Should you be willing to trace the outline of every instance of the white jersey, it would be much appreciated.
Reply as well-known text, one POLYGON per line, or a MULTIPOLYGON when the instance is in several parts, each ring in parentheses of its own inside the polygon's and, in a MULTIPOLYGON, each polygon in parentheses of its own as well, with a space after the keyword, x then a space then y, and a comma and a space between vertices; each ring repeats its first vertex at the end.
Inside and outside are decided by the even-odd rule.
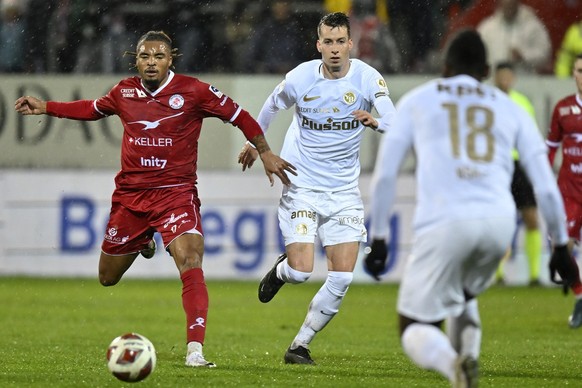
POLYGON ((359 158, 360 144, 365 126, 351 115, 356 109, 371 112, 373 106, 380 115, 378 131, 386 131, 395 111, 384 79, 374 68, 357 59, 351 59, 349 71, 342 79, 325 79, 322 73, 323 64, 321 60, 314 60, 303 63, 288 73, 284 81, 280 83, 266 101, 257 120, 265 133, 278 110, 295 106, 294 117, 286 135, 280 156, 297 168, 297 176, 289 176, 294 186, 323 191, 336 191, 357 187, 360 170, 359 158))
POLYGON ((516 208, 510 189, 513 170, 512 148, 518 149, 521 164, 532 182, 540 208, 548 225, 548 229, 558 244, 567 242, 563 204, 547 157, 546 146, 532 118, 499 89, 479 82, 470 76, 460 75, 431 81, 407 93, 398 103, 396 116, 392 128, 382 140, 372 182, 372 236, 378 238, 386 237, 388 228, 386 221, 395 195, 395 183, 399 168, 408 150, 414 148, 416 154, 417 204, 414 225, 416 233, 452 221, 496 217, 515 217, 516 208))

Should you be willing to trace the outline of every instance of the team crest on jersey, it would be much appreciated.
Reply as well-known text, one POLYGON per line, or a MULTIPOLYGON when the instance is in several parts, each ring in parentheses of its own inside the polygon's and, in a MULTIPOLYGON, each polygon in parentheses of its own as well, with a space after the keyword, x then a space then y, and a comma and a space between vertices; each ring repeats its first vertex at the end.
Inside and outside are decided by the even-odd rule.
POLYGON ((219 98, 221 98, 223 95, 224 94, 215 87, 211 85, 209 87, 209 90, 219 98))
POLYGON ((278 84, 276 88, 277 92, 276 93, 278 94, 282 92, 286 84, 286 81, 284 80, 282 81, 278 84))
POLYGON ((175 94, 170 97, 169 102, 170 107, 174 109, 180 109, 184 104, 184 98, 179 94, 175 94))
POLYGON ((382 78, 378 79, 377 78, 377 83, 380 88, 383 89, 387 89, 387 85, 384 79, 382 78))
POLYGON ((347 91, 343 96, 343 100, 347 105, 351 105, 355 103, 356 101, 356 96, 354 92, 350 91, 347 91))

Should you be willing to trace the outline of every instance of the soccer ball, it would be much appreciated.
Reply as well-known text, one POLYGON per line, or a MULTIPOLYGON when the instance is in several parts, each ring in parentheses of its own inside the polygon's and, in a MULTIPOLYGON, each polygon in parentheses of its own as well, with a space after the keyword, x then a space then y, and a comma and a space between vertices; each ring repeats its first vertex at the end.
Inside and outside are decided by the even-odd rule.
POLYGON ((136 382, 144 379, 154 371, 156 364, 156 353, 152 342, 142 335, 135 333, 127 333, 117 337, 112 341, 107 350, 107 364, 108 368, 113 375, 120 380, 127 382, 136 382))

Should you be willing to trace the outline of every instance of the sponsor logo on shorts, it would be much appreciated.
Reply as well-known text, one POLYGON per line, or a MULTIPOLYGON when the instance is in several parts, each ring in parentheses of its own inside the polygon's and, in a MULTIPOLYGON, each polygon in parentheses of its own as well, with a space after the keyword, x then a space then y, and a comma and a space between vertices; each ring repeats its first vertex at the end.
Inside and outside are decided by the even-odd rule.
POLYGON ((297 211, 293 211, 291 214, 291 219, 304 218, 308 218, 315 222, 317 214, 317 213, 313 211, 303 210, 299 210, 297 211))
POLYGON ((302 223, 298 225, 297 225, 295 229, 296 234, 301 235, 307 235, 308 229, 307 225, 302 223))
POLYGON ((107 232, 104 237, 105 240, 110 243, 120 245, 118 244, 123 244, 127 242, 129 238, 129 236, 119 237, 117 236, 118 232, 118 230, 114 227, 107 229, 107 232))
POLYGON ((363 217, 353 216, 339 216, 338 219, 340 225, 363 225, 364 223, 364 219, 363 217))
POLYGON ((177 216, 173 213, 171 215, 165 222, 163 226, 164 230, 171 226, 171 231, 176 234, 177 229, 183 225, 184 224, 192 222, 191 220, 183 220, 183 218, 187 217, 189 213, 185 212, 177 216), (179 224, 177 222, 181 220, 182 220, 179 224))

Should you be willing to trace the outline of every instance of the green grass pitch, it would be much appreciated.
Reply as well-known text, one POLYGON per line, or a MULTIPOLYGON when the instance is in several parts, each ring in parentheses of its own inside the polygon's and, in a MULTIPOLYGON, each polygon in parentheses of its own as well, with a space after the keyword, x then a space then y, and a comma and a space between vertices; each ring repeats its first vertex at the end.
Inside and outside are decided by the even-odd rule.
MULTIPOLYGON (((257 282, 208 281, 210 304, 205 352, 206 358, 219 366, 213 369, 194 369, 183 366, 185 351, 185 328, 180 296, 181 286, 178 280, 122 280, 118 286, 102 288, 95 279, 39 279, 0 277, 0 387, 114 387, 139 385, 145 387, 306 387, 448 387, 448 382, 435 372, 423 371, 412 364, 402 353, 397 333, 395 307, 397 285, 352 284, 339 313, 310 346, 317 366, 285 365, 281 358, 303 320, 309 301, 321 283, 313 281, 300 285, 286 285, 270 304, 261 304, 257 299, 257 282), (144 381, 134 384, 122 383, 110 375, 106 367, 105 354, 109 342, 116 336, 132 330, 144 335, 154 343, 158 357, 157 369, 144 381)), ((494 287, 480 297, 480 309, 484 328, 480 369, 480 387, 547 387, 582 386, 581 347, 582 330, 571 330, 566 323, 573 304, 573 296, 564 297, 557 288, 494 287)))

